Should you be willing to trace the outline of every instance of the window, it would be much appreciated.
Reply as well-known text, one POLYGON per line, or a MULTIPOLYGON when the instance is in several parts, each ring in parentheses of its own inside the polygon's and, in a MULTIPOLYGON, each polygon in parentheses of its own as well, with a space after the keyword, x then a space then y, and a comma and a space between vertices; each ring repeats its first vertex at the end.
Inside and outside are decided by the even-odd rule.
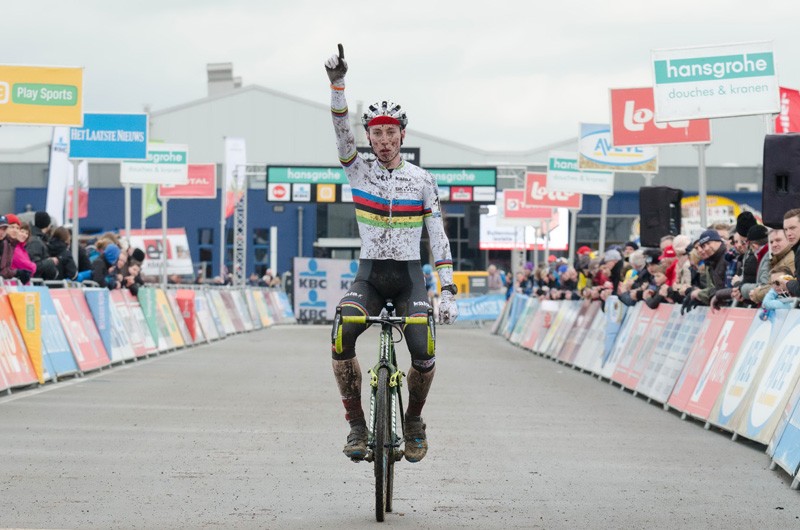
POLYGON ((200 263, 198 264, 198 268, 204 272, 207 279, 213 277, 214 238, 214 229, 210 228, 200 228, 198 231, 198 254, 200 263))

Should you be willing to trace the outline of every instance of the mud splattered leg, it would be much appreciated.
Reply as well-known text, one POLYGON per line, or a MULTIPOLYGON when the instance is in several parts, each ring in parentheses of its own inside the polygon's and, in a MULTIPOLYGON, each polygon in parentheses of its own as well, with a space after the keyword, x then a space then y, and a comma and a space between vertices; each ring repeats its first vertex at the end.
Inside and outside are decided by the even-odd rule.
POLYGON ((356 357, 345 360, 333 360, 332 363, 334 373, 346 413, 346 420, 353 426, 365 423, 364 414, 361 402, 362 371, 356 357))
POLYGON ((435 373, 435 367, 427 372, 421 372, 412 366, 409 370, 407 380, 409 395, 409 401, 406 413, 406 416, 420 416, 423 407, 426 401, 435 373))

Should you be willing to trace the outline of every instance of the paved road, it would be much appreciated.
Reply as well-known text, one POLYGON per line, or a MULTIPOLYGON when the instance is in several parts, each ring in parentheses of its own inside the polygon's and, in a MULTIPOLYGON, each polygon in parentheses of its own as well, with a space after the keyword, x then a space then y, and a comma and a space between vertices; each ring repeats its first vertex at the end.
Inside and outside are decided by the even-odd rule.
MULTIPOLYGON (((327 326, 296 326, 273 328, 107 370, 83 378, 0 398, 0 527, 51 528, 360 528, 374 527, 371 466, 348 462, 340 452, 347 431, 329 363, 327 326)), ((800 499, 784 473, 770 470, 763 448, 734 441, 586 375, 518 349, 482 329, 440 329, 437 379, 425 411, 431 447, 428 457, 418 465, 402 462, 397 466, 395 512, 387 515, 387 528, 800 528, 800 499)), ((362 341, 362 364, 369 362, 374 335, 371 330, 362 341)))

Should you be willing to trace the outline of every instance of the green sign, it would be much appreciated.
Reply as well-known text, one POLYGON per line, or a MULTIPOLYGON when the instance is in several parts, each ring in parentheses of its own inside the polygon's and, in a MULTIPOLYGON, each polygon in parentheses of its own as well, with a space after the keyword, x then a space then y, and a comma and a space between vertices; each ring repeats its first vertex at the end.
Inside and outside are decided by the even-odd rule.
POLYGON ((437 180, 438 185, 443 186, 495 186, 497 173, 496 168, 438 168, 434 169, 427 169, 437 180))
POLYGON ((287 183, 328 184, 349 184, 344 171, 341 167, 324 167, 270 166, 267 169, 267 183, 287 183))
POLYGON ((32 83, 15 83, 11 90, 12 98, 12 102, 16 104, 47 106, 74 106, 78 104, 78 87, 69 85, 32 83))
POLYGON ((710 81, 717 81, 755 77, 774 76, 775 72, 773 55, 770 51, 765 53, 747 53, 731 55, 660 60, 654 62, 655 79, 657 84, 710 81))

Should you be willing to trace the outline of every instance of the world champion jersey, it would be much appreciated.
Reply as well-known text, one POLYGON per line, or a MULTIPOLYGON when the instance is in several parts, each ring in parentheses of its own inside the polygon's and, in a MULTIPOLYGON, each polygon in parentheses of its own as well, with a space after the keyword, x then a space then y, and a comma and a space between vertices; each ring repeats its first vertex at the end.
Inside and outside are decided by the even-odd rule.
POLYGON ((362 241, 361 258, 379 260, 413 261, 420 259, 420 244, 423 222, 427 229, 436 267, 443 285, 452 284, 452 260, 450 246, 443 225, 436 180, 430 173, 415 165, 404 161, 396 168, 390 171, 377 161, 369 162, 358 156, 353 133, 350 126, 347 105, 343 89, 332 89, 332 101, 331 105, 339 159, 351 186, 359 232, 362 241))

